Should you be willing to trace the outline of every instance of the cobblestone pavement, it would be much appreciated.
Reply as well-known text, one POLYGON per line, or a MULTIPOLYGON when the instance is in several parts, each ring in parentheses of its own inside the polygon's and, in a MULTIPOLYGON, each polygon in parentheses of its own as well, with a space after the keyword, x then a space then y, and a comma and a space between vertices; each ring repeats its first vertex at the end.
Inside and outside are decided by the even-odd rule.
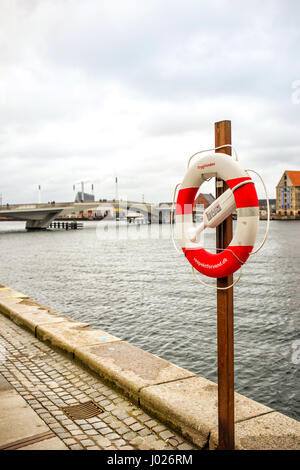
POLYGON ((72 360, 53 350, 47 345, 37 339, 29 332, 16 325, 7 318, 0 315, 0 344, 2 352, 0 359, 0 372, 5 378, 49 427, 65 444, 69 449, 108 450, 145 449, 166 450, 187 450, 196 448, 164 425, 144 412, 92 374, 83 369, 72 360), (65 413, 62 408, 91 400, 98 404, 105 412, 88 419, 72 420, 65 413))

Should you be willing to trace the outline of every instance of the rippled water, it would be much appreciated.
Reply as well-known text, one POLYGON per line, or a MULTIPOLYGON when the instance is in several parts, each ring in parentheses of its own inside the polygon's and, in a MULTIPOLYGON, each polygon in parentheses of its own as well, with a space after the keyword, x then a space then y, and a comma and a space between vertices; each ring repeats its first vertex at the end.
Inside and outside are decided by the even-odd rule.
MULTIPOLYGON (((152 237, 140 236, 147 234, 150 226, 141 226, 138 234, 135 227, 120 226, 120 240, 116 241, 110 231, 104 232, 105 223, 86 223, 83 231, 24 232, 24 223, 14 222, 0 222, 0 248, 1 252, 0 283, 8 285, 77 320, 87 322, 204 377, 217 382, 216 319, 216 294, 214 290, 204 288, 194 279, 187 261, 175 252, 169 236, 169 226, 151 226, 152 237), (161 229, 164 235, 159 239, 158 234, 161 229), (123 237, 125 233, 130 235, 130 239, 123 237)), ((242 278, 235 290, 235 386, 237 391, 296 419, 300 419, 299 380, 300 355, 299 318, 300 292, 299 278, 300 268, 300 221, 272 221, 268 240, 262 251, 245 265, 242 278)), ((262 239, 265 222, 261 222, 260 233, 262 239)))

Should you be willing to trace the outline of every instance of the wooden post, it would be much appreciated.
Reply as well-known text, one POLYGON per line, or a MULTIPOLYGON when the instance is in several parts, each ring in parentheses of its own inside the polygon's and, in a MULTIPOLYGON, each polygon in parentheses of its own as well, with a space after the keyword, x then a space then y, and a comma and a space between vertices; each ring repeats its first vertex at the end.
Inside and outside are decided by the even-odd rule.
MULTIPOLYGON (((226 289, 217 291, 217 314, 218 358, 218 412, 219 450, 229 450, 234 449, 234 352, 233 317, 233 288, 226 289)), ((226 248, 232 239, 232 216, 229 216, 224 222, 217 227, 216 248, 226 248)), ((220 121, 215 124, 215 147, 227 144, 231 144, 231 121, 220 121)), ((226 277, 217 279, 217 287, 226 287, 232 284, 233 280, 233 275, 226 277)), ((216 197, 219 197, 228 187, 224 181, 216 179, 216 197)), ((231 147, 225 147, 215 152, 222 152, 231 155, 231 147)))

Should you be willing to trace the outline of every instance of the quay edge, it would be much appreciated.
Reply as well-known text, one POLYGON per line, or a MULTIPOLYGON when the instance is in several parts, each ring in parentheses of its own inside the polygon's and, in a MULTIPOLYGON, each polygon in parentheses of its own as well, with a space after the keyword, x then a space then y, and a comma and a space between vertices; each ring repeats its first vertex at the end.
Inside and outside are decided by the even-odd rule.
MULTIPOLYGON (((216 449, 218 440, 217 427, 217 385, 159 357, 134 346, 104 331, 94 329, 87 324, 78 322, 45 306, 39 304, 29 297, 6 286, 0 285, 0 312, 21 327, 26 328, 40 340, 69 355, 70 359, 77 361, 123 392, 128 397, 146 411, 167 424, 200 448, 216 449)), ((299 422, 268 407, 236 393, 235 398, 236 449, 263 450, 300 449, 300 426, 299 422)))

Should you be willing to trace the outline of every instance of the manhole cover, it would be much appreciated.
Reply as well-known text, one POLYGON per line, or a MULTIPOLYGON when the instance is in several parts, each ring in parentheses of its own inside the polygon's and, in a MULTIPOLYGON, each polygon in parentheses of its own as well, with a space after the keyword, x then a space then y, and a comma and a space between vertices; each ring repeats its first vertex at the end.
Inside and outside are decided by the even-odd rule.
POLYGON ((92 401, 87 401, 89 402, 82 403, 75 405, 62 408, 62 411, 69 417, 73 420, 84 419, 92 418, 93 417, 98 415, 103 412, 103 409, 98 406, 97 404, 92 401))

